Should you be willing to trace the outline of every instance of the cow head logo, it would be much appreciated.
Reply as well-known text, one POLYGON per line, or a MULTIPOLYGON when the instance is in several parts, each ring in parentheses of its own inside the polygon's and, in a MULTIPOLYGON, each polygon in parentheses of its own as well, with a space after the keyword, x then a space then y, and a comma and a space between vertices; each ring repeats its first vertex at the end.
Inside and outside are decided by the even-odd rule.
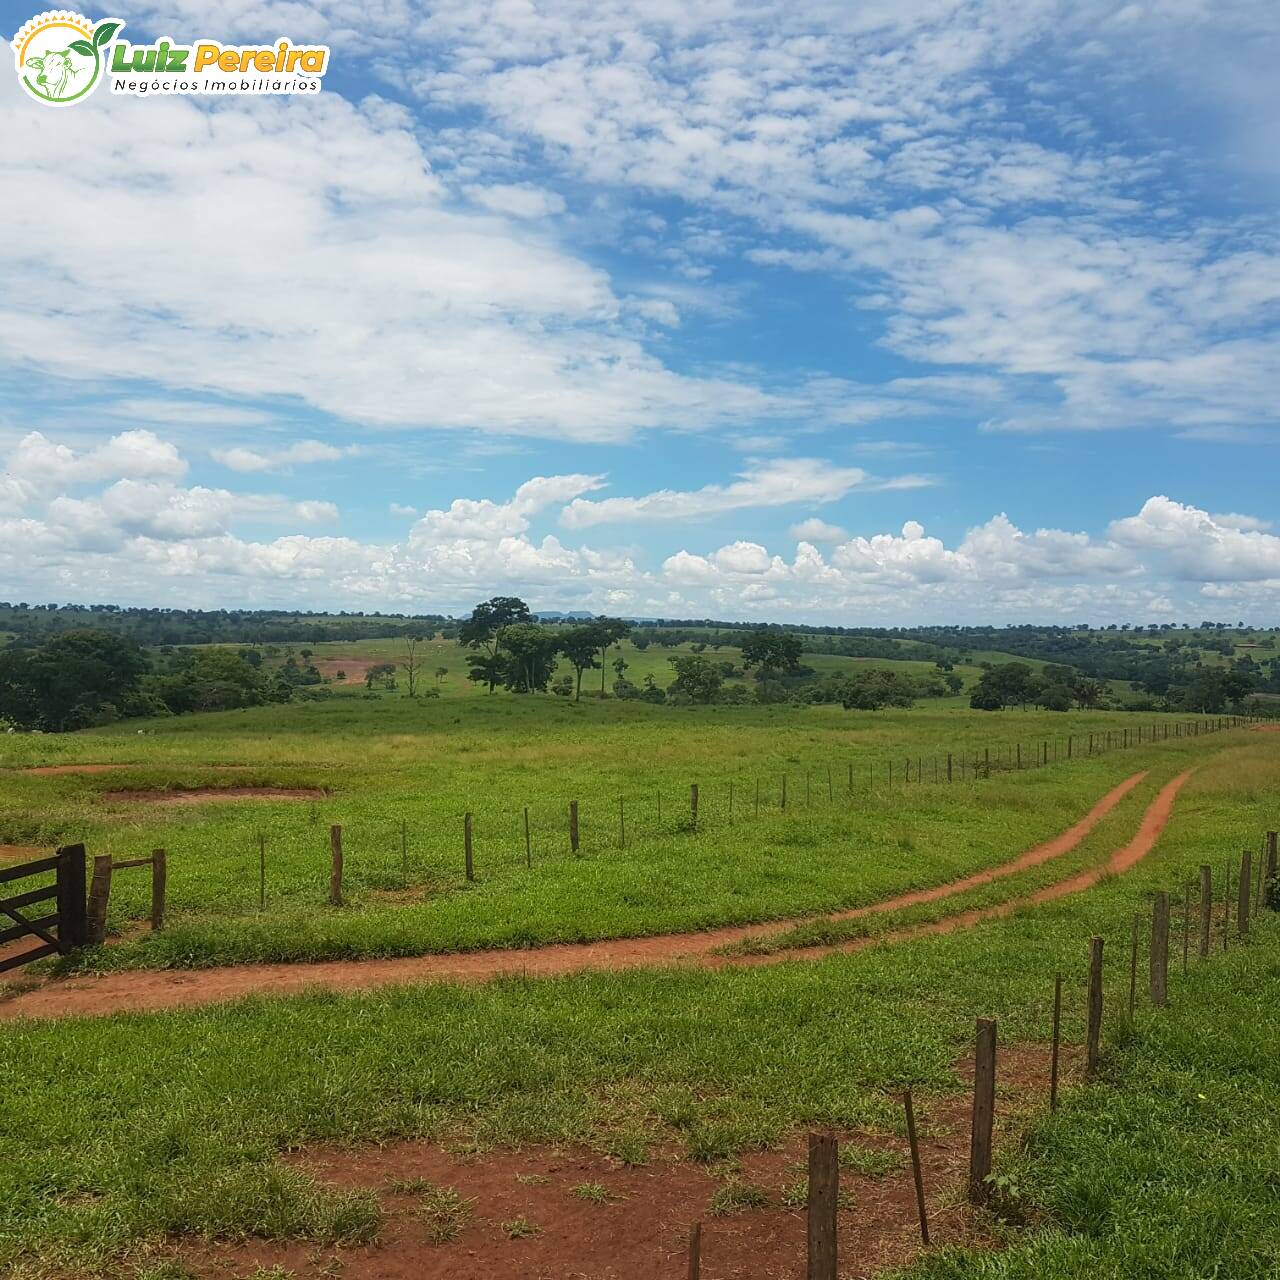
POLYGON ((124 23, 116 20, 104 20, 95 24, 80 14, 66 11, 51 11, 35 16, 24 25, 12 42, 20 82, 29 96, 44 104, 58 106, 70 104, 84 99, 102 78, 108 46, 124 23))

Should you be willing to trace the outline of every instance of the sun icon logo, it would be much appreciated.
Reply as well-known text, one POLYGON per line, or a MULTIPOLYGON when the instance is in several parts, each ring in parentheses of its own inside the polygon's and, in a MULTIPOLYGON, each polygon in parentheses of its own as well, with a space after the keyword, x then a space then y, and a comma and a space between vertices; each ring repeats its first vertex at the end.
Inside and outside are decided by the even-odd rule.
POLYGON ((66 11, 49 11, 30 19, 12 40, 18 75, 24 89, 35 100, 53 106, 69 105, 86 97, 102 78, 106 49, 124 24, 117 20, 104 20, 95 24, 80 14, 66 11))

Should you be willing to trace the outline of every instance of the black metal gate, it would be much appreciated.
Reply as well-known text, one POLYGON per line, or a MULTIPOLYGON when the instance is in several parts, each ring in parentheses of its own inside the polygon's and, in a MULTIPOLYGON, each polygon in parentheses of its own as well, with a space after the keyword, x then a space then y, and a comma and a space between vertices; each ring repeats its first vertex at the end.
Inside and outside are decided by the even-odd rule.
POLYGON ((59 849, 53 856, 0 870, 0 890, 7 893, 14 882, 55 873, 54 883, 34 888, 0 899, 0 930, 0 946, 29 937, 38 944, 16 955, 0 956, 0 974, 52 954, 65 954, 86 944, 87 936, 85 853, 83 843, 59 849))

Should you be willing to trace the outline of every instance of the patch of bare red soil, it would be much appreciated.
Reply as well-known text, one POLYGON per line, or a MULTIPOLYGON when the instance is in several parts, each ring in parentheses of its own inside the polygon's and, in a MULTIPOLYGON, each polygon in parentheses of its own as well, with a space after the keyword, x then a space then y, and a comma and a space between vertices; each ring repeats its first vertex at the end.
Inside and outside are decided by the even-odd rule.
POLYGON ((84 763, 80 764, 66 764, 29 767, 19 770, 22 774, 38 776, 78 775, 93 775, 130 767, 122 763, 84 763))
MULTIPOLYGON (((250 964, 213 969, 137 971, 56 979, 0 1007, 0 1018, 89 1015, 170 1008, 224 1001, 250 994, 286 994, 314 987, 349 990, 426 981, 480 982, 501 976, 556 976, 576 972, 660 967, 683 961, 709 968, 777 963, 789 958, 816 956, 948 932, 1009 914, 1020 908, 1089 887, 1108 873, 1123 870, 1149 851, 1168 819, 1176 793, 1190 776, 1188 771, 1166 784, 1146 811, 1137 835, 1104 866, 1081 873, 1062 883, 991 907, 979 908, 871 938, 769 954, 726 957, 714 953, 727 944, 779 931, 785 923, 729 927, 696 933, 547 946, 529 950, 436 954, 412 957, 291 964, 250 964)), ((1139 775, 1109 792, 1082 820, 1057 839, 1020 855, 1015 864, 1032 865, 1054 855, 1042 853, 1052 845, 1060 855, 1076 845, 1143 775, 1139 775)), ((880 911, 903 905, 901 897, 877 905, 880 911)), ((973 877, 955 883, 969 888, 973 877)))
POLYGON ((1270 733, 1280 732, 1280 723, 1273 723, 1269 724, 1260 724, 1253 727, 1253 732, 1270 733))
POLYGON ((341 671, 343 678, 334 682, 344 685, 354 685, 363 684, 368 670, 375 666, 387 663, 390 659, 382 658, 370 658, 353 657, 341 658, 312 659, 312 664, 323 678, 336 678, 341 671))
POLYGON ((51 856, 54 851, 50 848, 46 849, 34 846, 22 845, 0 844, 0 860, 11 860, 15 861, 30 860, 51 856))
MULTIPOLYGON (((385 1218, 378 1241, 372 1245, 319 1247, 303 1242, 253 1240, 237 1244, 175 1244, 171 1256, 202 1280, 224 1280, 278 1267, 302 1280, 338 1275, 350 1280, 680 1280, 688 1276, 688 1238, 692 1222, 701 1221, 703 1280, 794 1280, 804 1271, 806 1224, 803 1206, 784 1204, 783 1192, 804 1199, 806 1136, 796 1133, 774 1150, 746 1154, 731 1179, 766 1193, 767 1205, 718 1216, 711 1214, 712 1197, 726 1184, 723 1174, 664 1150, 643 1166, 629 1166, 582 1147, 535 1147, 466 1157, 425 1142, 397 1142, 381 1147, 306 1150, 290 1161, 330 1186, 374 1191, 385 1218), (452 1189, 471 1203, 465 1225, 453 1240, 435 1244, 421 1206, 425 1186, 452 1189), (508 1223, 529 1223, 533 1234, 514 1239, 508 1223), (604 1199, 586 1199, 577 1188, 603 1188, 604 1199)), ((901 1165, 881 1178, 841 1171, 842 1208, 838 1216, 840 1275, 847 1280, 863 1280, 891 1266, 906 1265, 920 1250, 917 1212, 906 1142, 887 1135, 841 1134, 841 1143, 896 1153, 901 1165)), ((967 1165, 970 1095, 966 1089, 917 1099, 923 1175, 933 1245, 983 1242, 957 1193, 967 1165)), ((997 1125, 1005 1130, 1048 1102, 1048 1050, 1043 1046, 1006 1046, 999 1051, 997 1125)), ((1075 1073, 1076 1054, 1065 1060, 1064 1081, 1075 1073)), ((972 1074, 971 1061, 956 1066, 966 1085, 972 1074)))
POLYGON ((105 799, 124 802, 144 802, 169 805, 182 805, 201 804, 211 801, 251 799, 255 798, 281 800, 318 800, 327 798, 329 792, 317 788, 224 787, 162 790, 116 790, 102 793, 105 799))

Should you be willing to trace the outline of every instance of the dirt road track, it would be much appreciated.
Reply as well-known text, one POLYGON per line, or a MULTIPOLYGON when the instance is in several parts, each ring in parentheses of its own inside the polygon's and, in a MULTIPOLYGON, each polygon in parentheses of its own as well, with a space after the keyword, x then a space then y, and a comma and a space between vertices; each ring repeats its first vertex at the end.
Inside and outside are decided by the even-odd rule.
MULTIPOLYGON (((801 957, 812 957, 957 930, 1091 887, 1106 875, 1124 872, 1149 852, 1169 819, 1177 793, 1191 775, 1188 770, 1166 784, 1146 810, 1135 835, 1105 863, 1034 892, 991 907, 974 909, 872 938, 770 954, 727 957, 714 953, 729 944, 783 932, 799 921, 779 921, 690 933, 535 948, 304 964, 257 964, 193 970, 143 970, 55 979, 0 1002, 0 1020, 110 1014, 203 1005, 255 994, 285 995, 316 987, 343 991, 429 981, 480 982, 512 974, 536 977, 685 963, 710 968, 768 964, 801 957)), ((1006 863, 932 889, 909 892, 878 903, 818 918, 829 920, 852 919, 939 900, 1059 857, 1077 846, 1147 775, 1141 771, 1111 790, 1068 830, 1006 863)))

